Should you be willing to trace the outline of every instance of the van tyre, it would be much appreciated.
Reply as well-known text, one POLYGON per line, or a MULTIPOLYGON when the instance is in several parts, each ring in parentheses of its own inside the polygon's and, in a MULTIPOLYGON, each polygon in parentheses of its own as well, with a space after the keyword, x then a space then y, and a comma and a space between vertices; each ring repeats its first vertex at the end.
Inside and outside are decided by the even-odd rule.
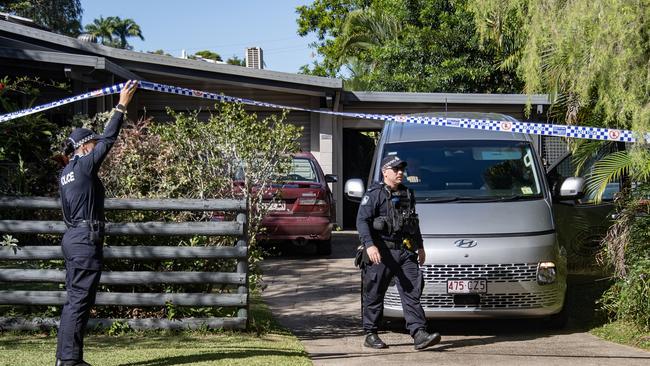
POLYGON ((316 253, 319 255, 331 255, 332 249, 332 245, 331 238, 327 240, 319 240, 315 241, 316 247, 316 253))
POLYGON ((567 302, 568 300, 566 294, 565 295, 563 306, 560 312, 549 316, 545 320, 546 328, 554 330, 559 330, 565 328, 567 324, 568 320, 568 307, 567 302))

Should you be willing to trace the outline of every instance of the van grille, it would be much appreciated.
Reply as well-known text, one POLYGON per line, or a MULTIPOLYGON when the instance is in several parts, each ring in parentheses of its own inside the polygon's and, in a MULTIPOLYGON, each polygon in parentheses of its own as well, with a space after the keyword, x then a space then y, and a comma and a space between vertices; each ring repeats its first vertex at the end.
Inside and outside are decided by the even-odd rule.
MULTIPOLYGON (((448 279, 484 279, 488 281, 488 289, 490 283, 536 282, 537 263, 516 263, 514 264, 455 264, 425 265, 420 268, 426 284, 445 284, 448 279)), ((449 309, 475 308, 490 309, 525 309, 551 306, 557 303, 559 292, 554 288, 550 288, 534 293, 517 293, 481 294, 478 306, 454 304, 454 295, 443 293, 430 294, 424 293, 421 297, 421 303, 424 309, 438 309, 442 308, 449 309)), ((401 307, 400 297, 395 287, 391 286, 388 290, 385 297, 385 305, 389 307, 401 307)))
MULTIPOLYGON (((453 294, 423 294, 421 298, 421 304, 425 310, 433 308, 453 308, 457 309, 462 308, 502 309, 521 309, 545 307, 554 305, 558 299, 558 293, 554 290, 549 290, 537 293, 518 293, 496 294, 484 294, 480 295, 480 302, 478 306, 472 305, 454 305, 453 294)), ((388 290, 384 299, 385 306, 392 307, 401 307, 401 303, 399 295, 393 287, 388 290)))
POLYGON ((516 264, 457 264, 425 265, 420 268, 422 272, 426 283, 445 283, 449 279, 485 279, 491 282, 509 282, 536 281, 537 263, 518 263, 516 264))

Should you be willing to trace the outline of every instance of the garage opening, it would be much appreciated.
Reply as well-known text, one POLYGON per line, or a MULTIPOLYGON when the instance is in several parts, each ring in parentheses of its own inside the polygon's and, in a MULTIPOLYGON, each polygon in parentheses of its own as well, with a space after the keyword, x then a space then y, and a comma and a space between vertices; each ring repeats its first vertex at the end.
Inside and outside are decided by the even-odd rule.
MULTIPOLYGON (((363 180, 366 187, 369 173, 371 167, 374 150, 379 137, 380 131, 379 129, 366 130, 350 129, 343 128, 343 176, 340 181, 343 185, 348 179, 355 178, 359 178, 363 180)), ((343 229, 356 229, 355 222, 359 204, 343 198, 343 229)))

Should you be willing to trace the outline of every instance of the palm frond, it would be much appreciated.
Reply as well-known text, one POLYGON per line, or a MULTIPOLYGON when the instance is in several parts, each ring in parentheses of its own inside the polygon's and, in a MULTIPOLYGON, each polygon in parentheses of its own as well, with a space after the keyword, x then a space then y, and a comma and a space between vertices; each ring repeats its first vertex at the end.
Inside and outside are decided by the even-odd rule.
POLYGON ((622 176, 628 174, 633 164, 633 160, 628 151, 617 151, 606 156, 594 164, 592 172, 587 177, 587 193, 595 193, 595 202, 599 203, 608 183, 620 180, 622 176))
POLYGON ((572 145, 572 161, 575 168, 574 174, 577 176, 582 175, 584 167, 593 160, 598 158, 599 151, 604 150, 603 147, 607 142, 595 140, 587 140, 577 139, 572 145))

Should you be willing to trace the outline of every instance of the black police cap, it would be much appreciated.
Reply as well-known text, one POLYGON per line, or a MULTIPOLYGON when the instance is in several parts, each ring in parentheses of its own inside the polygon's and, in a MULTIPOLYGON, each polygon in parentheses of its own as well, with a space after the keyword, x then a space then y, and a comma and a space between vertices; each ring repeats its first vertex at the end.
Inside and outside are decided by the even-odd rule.
POLYGON ((72 132, 68 138, 72 142, 75 149, 78 148, 88 141, 95 140, 101 137, 95 133, 91 130, 86 128, 75 128, 72 132))
POLYGON ((405 161, 401 159, 396 155, 391 155, 393 156, 388 156, 383 159, 381 165, 383 170, 400 166, 406 167, 407 165, 406 161, 405 161))

